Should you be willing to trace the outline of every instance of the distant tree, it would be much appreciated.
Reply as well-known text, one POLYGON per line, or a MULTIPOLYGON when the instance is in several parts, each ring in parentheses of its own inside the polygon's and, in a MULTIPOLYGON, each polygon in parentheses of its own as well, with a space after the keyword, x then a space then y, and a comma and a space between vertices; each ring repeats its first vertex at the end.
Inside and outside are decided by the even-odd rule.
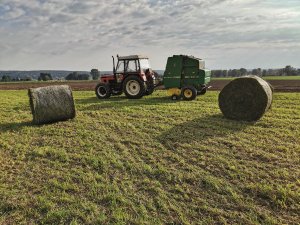
POLYGON ((267 76, 267 70, 265 68, 262 72, 262 76, 267 76))
POLYGON ((241 74, 240 70, 234 69, 233 69, 231 73, 232 73, 231 76, 234 77, 239 77, 241 74))
POLYGON ((223 70, 222 73, 223 77, 227 77, 228 75, 228 70, 223 70))
POLYGON ((257 68, 258 74, 258 76, 262 76, 262 69, 261 68, 257 68))
POLYGON ((78 73, 77 72, 73 72, 69 74, 64 78, 67 80, 78 80, 78 73))
POLYGON ((92 78, 93 77, 89 74, 78 74, 78 72, 73 72, 69 74, 64 78, 67 80, 91 80, 92 78))
POLYGON ((298 73, 297 69, 296 69, 289 65, 287 65, 284 69, 284 74, 288 76, 294 76, 298 74, 298 73))
POLYGON ((26 76, 21 80, 26 81, 32 81, 32 77, 30 76, 26 76))
POLYGON ((40 73, 39 77, 38 78, 39 81, 46 81, 53 80, 53 79, 50 73, 40 73))
POLYGON ((244 76, 245 75, 247 74, 247 69, 243 68, 240 68, 240 75, 244 76))
POLYGON ((92 75, 92 79, 94 80, 98 80, 100 76, 100 71, 97 70, 99 69, 92 69, 90 73, 92 75))
POLYGON ((78 76, 78 80, 92 80, 92 76, 89 74, 79 74, 78 76))
POLYGON ((284 75, 290 76, 292 72, 293 68, 289 65, 287 65, 283 70, 284 75))
POLYGON ((261 68, 257 68, 252 70, 252 75, 262 76, 260 75, 262 75, 262 71, 261 68))
POLYGON ((12 80, 11 76, 7 75, 3 75, 1 81, 3 82, 7 82, 12 81, 12 80))
POLYGON ((223 70, 212 70, 212 77, 222 77, 223 75, 223 70))

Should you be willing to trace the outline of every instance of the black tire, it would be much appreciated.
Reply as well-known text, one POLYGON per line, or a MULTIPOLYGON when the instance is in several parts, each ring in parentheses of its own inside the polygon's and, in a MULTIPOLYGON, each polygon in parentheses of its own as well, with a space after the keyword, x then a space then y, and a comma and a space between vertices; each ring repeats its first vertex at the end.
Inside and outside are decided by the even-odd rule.
POLYGON ((145 90, 145 95, 151 95, 154 91, 154 86, 153 85, 149 87, 148 87, 146 91, 145 90))
POLYGON ((124 94, 123 93, 123 91, 121 90, 112 90, 112 95, 116 96, 124 94))
POLYGON ((149 80, 147 82, 147 88, 145 92, 145 95, 151 95, 154 91, 155 85, 154 87, 154 82, 152 77, 149 77, 149 80))
POLYGON ((171 96, 171 99, 174 100, 179 100, 180 98, 180 96, 174 94, 174 95, 171 96))
POLYGON ((111 91, 109 85, 104 83, 100 83, 96 86, 95 90, 96 96, 100 99, 106 99, 110 97, 111 95, 111 91))
POLYGON ((203 88, 199 93, 198 91, 198 95, 203 95, 207 92, 207 88, 203 88))
POLYGON ((142 98, 145 93, 146 89, 145 84, 140 78, 134 75, 133 75, 126 77, 123 83, 123 91, 127 97, 127 98, 132 99, 137 99, 142 98))
POLYGON ((185 100, 190 101, 195 99, 197 95, 197 91, 195 87, 191 86, 185 86, 187 87, 183 87, 181 93, 181 95, 184 101, 185 100))

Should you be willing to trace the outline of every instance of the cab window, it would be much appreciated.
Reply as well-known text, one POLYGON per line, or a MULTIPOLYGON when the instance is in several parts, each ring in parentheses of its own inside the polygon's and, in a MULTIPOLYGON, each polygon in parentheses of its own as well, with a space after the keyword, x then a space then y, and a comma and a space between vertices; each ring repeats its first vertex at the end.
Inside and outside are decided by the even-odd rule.
POLYGON ((136 72, 137 70, 137 64, 136 60, 130 60, 126 62, 125 69, 127 72, 136 72))
POLYGON ((118 62, 118 64, 116 72, 119 73, 123 73, 124 71, 124 61, 122 60, 118 62))

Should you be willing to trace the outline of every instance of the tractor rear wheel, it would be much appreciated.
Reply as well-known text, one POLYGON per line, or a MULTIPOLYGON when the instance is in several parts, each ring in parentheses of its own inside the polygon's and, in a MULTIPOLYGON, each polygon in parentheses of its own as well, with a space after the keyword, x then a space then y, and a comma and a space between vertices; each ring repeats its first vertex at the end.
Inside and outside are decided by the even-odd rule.
POLYGON ((110 97, 111 95, 111 91, 109 85, 104 83, 100 83, 96 86, 95 90, 96 96, 100 99, 105 99, 110 97))
POLYGON ((182 90, 181 94, 183 99, 183 100, 187 100, 188 101, 193 100, 195 99, 197 95, 197 92, 196 88, 195 88, 192 86, 185 86, 187 87, 183 87, 182 90))
POLYGON ((134 75, 132 75, 125 78, 123 85, 123 90, 126 96, 131 99, 137 99, 142 98, 145 93, 146 89, 144 82, 138 77, 134 75))

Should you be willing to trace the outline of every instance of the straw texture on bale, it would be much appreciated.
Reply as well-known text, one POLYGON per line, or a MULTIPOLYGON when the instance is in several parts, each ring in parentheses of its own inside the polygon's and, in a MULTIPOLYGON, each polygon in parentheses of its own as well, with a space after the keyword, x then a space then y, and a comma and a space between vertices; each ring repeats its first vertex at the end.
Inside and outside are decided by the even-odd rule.
POLYGON ((33 119, 33 124, 43 124, 66 120, 69 119, 73 119, 75 116, 75 108, 74 101, 71 88, 67 85, 55 85, 57 86, 52 86, 36 88, 29 88, 28 92, 33 119))
POLYGON ((254 121, 260 119, 264 114, 270 107, 272 102, 272 97, 273 91, 271 86, 265 81, 261 78, 256 76, 244 76, 236 79, 232 81, 223 88, 219 95, 219 105, 220 109, 225 117, 233 120, 254 121))

